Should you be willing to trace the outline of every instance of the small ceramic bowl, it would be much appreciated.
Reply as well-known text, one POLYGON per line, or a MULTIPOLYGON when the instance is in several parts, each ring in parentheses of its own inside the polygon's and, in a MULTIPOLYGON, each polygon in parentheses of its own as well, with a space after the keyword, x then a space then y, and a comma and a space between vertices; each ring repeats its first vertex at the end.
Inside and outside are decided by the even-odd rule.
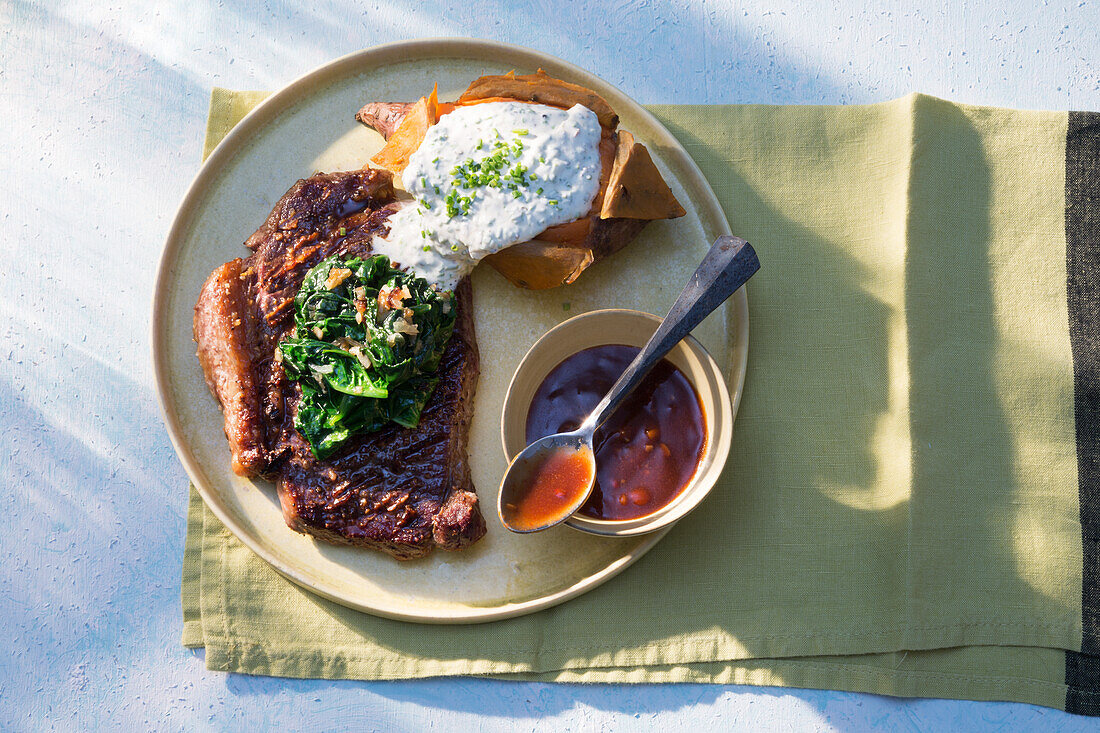
MULTIPOLYGON (((703 455, 694 475, 684 490, 667 505, 647 516, 626 520, 599 520, 576 513, 565 524, 582 531, 605 536, 633 536, 658 530, 674 523, 696 507, 710 491, 722 472, 729 453, 734 416, 729 393, 722 371, 712 357, 695 338, 689 335, 666 356, 690 381, 702 403, 708 439, 703 455)), ((618 344, 642 347, 657 329, 662 319, 644 312, 622 309, 605 309, 582 314, 565 321, 543 335, 525 355, 511 381, 504 403, 501 428, 504 451, 510 462, 526 445, 525 434, 528 409, 537 390, 547 375, 566 358, 582 350, 599 345, 618 344)))

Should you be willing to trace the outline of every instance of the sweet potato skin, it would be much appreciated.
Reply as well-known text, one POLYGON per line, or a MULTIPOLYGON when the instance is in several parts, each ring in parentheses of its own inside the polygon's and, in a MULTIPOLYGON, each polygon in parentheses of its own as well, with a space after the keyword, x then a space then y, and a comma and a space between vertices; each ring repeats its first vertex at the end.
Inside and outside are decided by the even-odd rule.
POLYGON ((484 76, 474 80, 458 100, 459 105, 496 98, 503 98, 558 107, 567 109, 579 103, 595 112, 604 129, 615 130, 618 124, 618 116, 607 102, 595 92, 584 87, 554 78, 539 68, 535 74, 516 75, 514 71, 498 76, 484 76))
POLYGON ((603 188, 604 196, 600 214, 601 218, 630 218, 647 220, 677 218, 686 214, 653 162, 647 148, 636 141, 630 132, 619 129, 617 133, 616 155, 609 179, 603 188))
POLYGON ((387 142, 415 104, 408 102, 368 102, 355 115, 356 120, 380 133, 387 142))
POLYGON ((572 241, 554 242, 534 240, 517 244, 487 257, 485 261, 516 286, 533 290, 548 289, 572 283, 590 266, 618 251, 634 240, 649 221, 645 220, 621 218, 602 219, 591 215, 586 236, 579 242, 572 241))

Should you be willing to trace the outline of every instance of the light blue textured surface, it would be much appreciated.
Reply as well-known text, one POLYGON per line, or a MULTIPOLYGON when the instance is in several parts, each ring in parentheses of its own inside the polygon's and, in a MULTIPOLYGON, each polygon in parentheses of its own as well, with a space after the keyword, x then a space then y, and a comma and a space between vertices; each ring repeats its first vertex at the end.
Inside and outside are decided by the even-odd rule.
POLYGON ((1100 110, 1100 14, 1096 3, 1036 4, 1019 0, 947 8, 926 0, 893 10, 894 3, 854 0, 842 7, 756 0, 736 4, 661 0, 379 2, 253 3, 227 1, 35 3, 0 0, 0 188, 0 358, 0 510, 8 519, 0 538, 0 729, 263 729, 274 727, 371 730, 670 729, 980 730, 1095 727, 1093 721, 1023 704, 896 699, 847 693, 726 686, 569 686, 458 679, 393 683, 297 681, 208 673, 199 655, 180 648, 179 573, 186 505, 186 480, 159 421, 148 354, 148 311, 156 263, 172 214, 197 167, 210 86, 273 90, 322 62, 368 45, 421 36, 478 36, 527 45, 576 62, 646 103, 856 103, 882 101, 917 90, 959 101, 1017 107, 1100 110))

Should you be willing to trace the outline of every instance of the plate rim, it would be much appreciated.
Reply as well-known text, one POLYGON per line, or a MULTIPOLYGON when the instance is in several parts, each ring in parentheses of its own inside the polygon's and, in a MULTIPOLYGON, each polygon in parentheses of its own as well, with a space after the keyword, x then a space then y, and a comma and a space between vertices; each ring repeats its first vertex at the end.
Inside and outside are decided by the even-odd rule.
MULTIPOLYGON (((674 158, 706 195, 695 205, 704 207, 724 235, 731 233, 728 221, 708 180, 682 145, 653 114, 616 87, 573 63, 528 47, 478 38, 433 37, 393 42, 356 50, 313 68, 266 97, 236 124, 202 163, 176 209, 158 262, 151 305, 150 335, 155 387, 161 417, 176 455, 205 504, 236 537, 278 573, 303 588, 346 607, 378 616, 409 622, 436 624, 468 624, 489 622, 528 614, 565 602, 604 583, 637 561, 668 533, 676 523, 654 533, 596 573, 588 574, 565 588, 522 601, 489 606, 468 606, 410 613, 389 606, 373 605, 353 600, 321 580, 311 578, 282 563, 264 544, 239 524, 204 479, 204 471, 186 444, 177 416, 169 410, 170 373, 162 343, 172 265, 181 247, 186 220, 233 156, 270 117, 295 105, 314 83, 325 89, 345 67, 361 69, 358 74, 381 65, 377 60, 399 52, 407 59, 466 58, 474 60, 495 54, 518 65, 555 67, 552 72, 564 71, 566 77, 604 95, 621 98, 638 115, 672 142, 662 154, 674 158)), ((731 369, 727 376, 735 424, 746 376, 749 334, 749 318, 746 286, 732 296, 736 332, 732 332, 731 369)))

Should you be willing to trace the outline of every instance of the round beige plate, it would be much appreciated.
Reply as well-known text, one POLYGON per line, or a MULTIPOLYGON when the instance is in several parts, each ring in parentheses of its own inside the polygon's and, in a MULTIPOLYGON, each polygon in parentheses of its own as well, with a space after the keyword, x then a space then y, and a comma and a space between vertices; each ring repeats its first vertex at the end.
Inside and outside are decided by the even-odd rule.
MULTIPOLYGON (((728 232, 728 225, 708 183, 678 142, 644 109, 610 85, 572 65, 528 49, 481 41, 436 39, 386 45, 355 53, 316 69, 270 97, 234 128, 204 164, 178 210, 160 265, 153 307, 153 359, 165 421, 180 459, 210 509, 251 549, 292 581, 349 607, 397 619, 443 623, 482 622, 528 613, 570 599, 613 577, 651 548, 664 533, 624 539, 595 537, 562 527, 534 535, 513 535, 500 525, 493 509, 506 461, 498 440, 502 403, 512 372, 533 342, 560 321, 587 310, 619 306, 663 315, 715 236, 728 232), (538 69, 599 91, 620 115, 622 125, 646 144, 688 214, 681 219, 652 223, 630 247, 589 269, 574 286, 538 292, 515 289, 488 266, 474 273, 475 317, 482 366, 470 439, 473 478, 489 525, 486 538, 462 553, 436 552, 426 559, 401 563, 381 553, 318 543, 285 527, 273 485, 232 474, 221 412, 204 383, 191 334, 192 309, 205 276, 225 261, 247 254, 241 243, 263 222, 275 203, 295 180, 319 171, 360 168, 381 145, 381 137, 354 121, 354 113, 367 101, 416 100, 438 83, 440 100, 454 99, 477 76, 516 70, 524 74, 538 69)), ((694 333, 728 372, 735 411, 745 375, 748 337, 747 301, 743 289, 694 333)))

